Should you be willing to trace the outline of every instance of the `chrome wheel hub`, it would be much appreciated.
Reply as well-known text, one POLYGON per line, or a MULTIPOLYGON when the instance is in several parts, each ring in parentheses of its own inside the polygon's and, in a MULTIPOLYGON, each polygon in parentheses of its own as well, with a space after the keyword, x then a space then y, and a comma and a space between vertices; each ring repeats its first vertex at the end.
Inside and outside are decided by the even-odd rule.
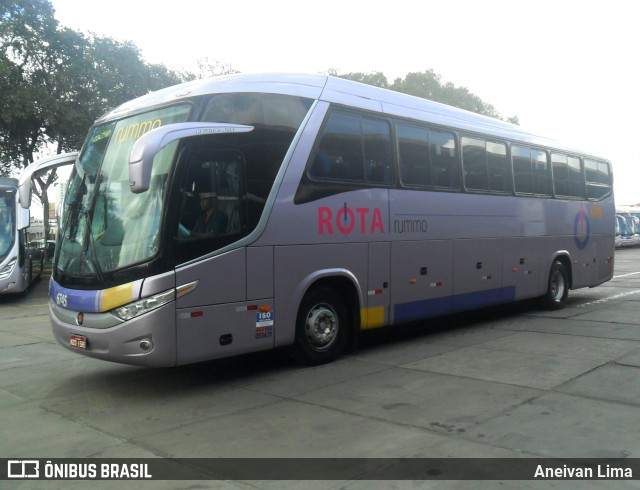
POLYGON ((322 350, 328 348, 335 340, 337 336, 339 326, 337 313, 328 305, 317 305, 309 311, 305 326, 306 337, 313 348, 317 350, 322 350))

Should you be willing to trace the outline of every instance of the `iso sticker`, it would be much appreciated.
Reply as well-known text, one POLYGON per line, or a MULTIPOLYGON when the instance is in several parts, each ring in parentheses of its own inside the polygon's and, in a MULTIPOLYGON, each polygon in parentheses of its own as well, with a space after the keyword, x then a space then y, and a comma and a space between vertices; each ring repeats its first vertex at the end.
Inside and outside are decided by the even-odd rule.
POLYGON ((273 326, 274 324, 274 312, 271 311, 267 312, 263 312, 257 313, 256 328, 260 327, 273 326))
POLYGON ((270 312, 263 312, 257 313, 255 336, 256 339, 263 339, 272 337, 273 333, 274 317, 274 312, 268 311, 270 312))

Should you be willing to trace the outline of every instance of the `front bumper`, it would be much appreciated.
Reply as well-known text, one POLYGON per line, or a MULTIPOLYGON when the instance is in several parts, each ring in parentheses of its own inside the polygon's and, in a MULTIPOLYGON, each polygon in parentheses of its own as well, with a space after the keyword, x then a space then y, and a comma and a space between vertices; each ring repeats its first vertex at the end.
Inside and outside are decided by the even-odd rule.
POLYGON ((171 367, 176 365, 175 303, 170 303, 133 319, 104 328, 104 316, 109 314, 93 315, 85 314, 82 326, 74 324, 69 320, 78 314, 62 308, 50 301, 49 306, 51 324, 55 338, 64 347, 79 354, 103 360, 126 364, 154 367, 171 367), (87 348, 82 350, 72 346, 70 340, 72 335, 81 335, 87 338, 87 348))

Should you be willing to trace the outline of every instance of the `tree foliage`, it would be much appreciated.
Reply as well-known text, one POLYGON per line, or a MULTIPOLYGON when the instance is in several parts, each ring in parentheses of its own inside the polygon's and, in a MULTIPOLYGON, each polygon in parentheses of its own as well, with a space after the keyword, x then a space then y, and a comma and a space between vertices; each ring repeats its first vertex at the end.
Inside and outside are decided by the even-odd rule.
MULTIPOLYGON (((340 74, 334 69, 330 69, 326 74, 384 88, 442 103, 491 117, 501 119, 500 115, 494 106, 484 101, 478 96, 469 91, 466 87, 456 86, 450 82, 444 83, 440 76, 431 69, 421 72, 408 73, 404 78, 398 77, 390 84, 386 76, 381 72, 373 72, 369 73, 355 72, 340 74)), ((518 117, 514 116, 506 120, 515 124, 519 123, 518 117)))
POLYGON ((4 3, 0 7, 0 156, 4 170, 10 165, 25 159, 39 149, 44 132, 37 121, 42 115, 51 98, 42 83, 48 68, 46 64, 51 55, 50 43, 43 40, 50 39, 56 27, 51 6, 48 2, 40 0, 4 3), (36 57, 36 51, 42 54, 36 57))
MULTIPOLYGON (((85 35, 59 25, 54 16, 54 10, 49 0, 9 0, 0 4, 0 175, 7 175, 13 170, 28 166, 38 153, 70 151, 79 149, 92 122, 109 109, 135 97, 182 81, 190 75, 174 72, 161 65, 146 64, 135 44, 92 35, 85 35)), ((55 179, 55 171, 46 176, 38 178, 35 190, 43 205, 45 216, 48 215, 47 189, 55 179)), ((48 235, 48 220, 45 219, 45 234, 48 235)))
POLYGON ((18 168, 27 166, 45 146, 55 142, 57 152, 80 148, 83 138, 92 122, 108 109, 140 95, 182 81, 182 76, 161 66, 145 64, 136 45, 91 35, 87 36, 59 25, 49 0, 11 0, 0 7, 0 154, 2 161, 18 168))
POLYGON ((194 78, 206 78, 224 75, 234 74, 241 73, 236 70, 229 64, 221 62, 217 60, 212 60, 207 57, 197 59, 198 75, 189 74, 189 77, 194 78))
POLYGON ((339 74, 337 70, 333 69, 329 69, 327 72, 328 75, 336 77, 350 80, 374 86, 388 89, 391 88, 385 75, 381 72, 372 72, 368 73, 360 72, 351 72, 343 74, 339 74))
MULTIPOLYGON (((92 34, 86 35, 60 25, 55 18, 55 12, 50 0, 3 0, 0 4, 0 176, 32 164, 37 154, 78 150, 91 124, 106 111, 135 97, 187 80, 238 72, 229 65, 205 58, 198 61, 198 73, 177 72, 160 65, 146 63, 134 44, 92 34)), ((431 70, 420 73, 410 73, 390 84, 382 72, 338 74, 334 69, 329 74, 434 100, 494 117, 500 117, 495 109, 465 88, 442 82, 440 76, 431 70)), ((42 201, 46 217, 48 213, 47 189, 55 179, 55 171, 37 180, 36 194, 42 201)), ((46 235, 48 221, 44 219, 46 235)))

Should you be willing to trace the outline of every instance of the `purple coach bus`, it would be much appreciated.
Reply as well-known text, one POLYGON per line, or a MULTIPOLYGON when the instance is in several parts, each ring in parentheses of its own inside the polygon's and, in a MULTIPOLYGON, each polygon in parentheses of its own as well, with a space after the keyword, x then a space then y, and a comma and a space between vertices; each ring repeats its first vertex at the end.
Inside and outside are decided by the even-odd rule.
POLYGON ((50 287, 50 315, 55 336, 62 345, 84 355, 117 362, 150 366, 174 366, 286 346, 301 363, 316 364, 332 361, 357 337, 360 331, 539 296, 550 309, 563 307, 570 289, 596 286, 612 278, 614 250, 614 208, 611 165, 607 160, 566 147, 507 123, 429 101, 325 75, 233 75, 186 83, 138 98, 104 115, 94 124, 74 165, 65 199, 63 219, 50 287))

